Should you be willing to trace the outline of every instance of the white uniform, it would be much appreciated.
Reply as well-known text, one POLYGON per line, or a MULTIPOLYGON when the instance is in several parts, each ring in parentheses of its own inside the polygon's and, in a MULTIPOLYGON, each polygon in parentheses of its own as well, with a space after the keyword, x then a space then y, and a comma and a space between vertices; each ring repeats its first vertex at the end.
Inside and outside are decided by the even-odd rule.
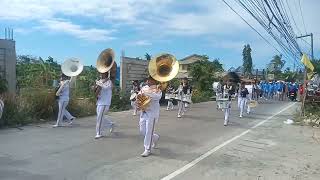
POLYGON ((109 110, 111 104, 112 92, 112 84, 111 80, 107 80, 106 82, 102 82, 102 80, 100 80, 95 83, 102 88, 101 89, 99 96, 98 94, 97 104, 96 102, 97 107, 96 111, 97 111, 96 133, 96 135, 102 135, 105 127, 112 128, 114 124, 108 117, 104 118, 104 114, 106 114, 109 110))
MULTIPOLYGON (((132 100, 131 101, 131 105, 133 109, 133 115, 136 115, 137 113, 136 99, 132 100)), ((136 93, 138 93, 139 89, 138 90, 138 86, 133 86, 132 91, 131 89, 131 94, 136 93)))
POLYGON ((232 86, 228 87, 226 85, 222 88, 224 89, 223 93, 223 97, 227 98, 225 97, 229 98, 228 105, 227 103, 227 108, 223 109, 224 111, 224 116, 225 116, 224 120, 224 124, 226 127, 227 123, 228 125, 229 119, 231 108, 231 94, 229 94, 229 91, 232 90, 232 86))
POLYGON ((248 91, 244 92, 246 90, 244 89, 239 89, 239 94, 240 94, 238 98, 240 99, 240 105, 239 103, 240 109, 240 117, 244 116, 243 115, 244 108, 247 107, 247 111, 248 115, 250 112, 250 108, 251 107, 247 106, 248 98, 248 91))
POLYGON ((145 111, 141 112, 139 126, 140 124, 140 132, 144 137, 144 145, 145 151, 150 151, 151 149, 152 143, 157 141, 159 139, 159 135, 158 135, 152 132, 154 132, 154 126, 157 121, 158 121, 159 117, 160 106, 159 101, 160 100, 162 96, 162 92, 155 92, 149 93, 151 92, 145 92, 147 91, 151 88, 156 88, 156 86, 152 86, 150 87, 147 85, 142 88, 140 93, 143 93, 151 98, 151 101, 149 106, 145 111))
POLYGON ((251 106, 250 108, 249 103, 252 99, 253 93, 253 85, 247 85, 246 84, 245 89, 246 87, 249 93, 247 96, 247 100, 246 104, 247 108, 247 114, 250 114, 251 110, 251 106))
POLYGON ((59 110, 56 125, 60 125, 61 121, 62 121, 64 116, 71 122, 75 117, 70 114, 66 109, 67 106, 69 102, 70 86, 70 81, 69 80, 65 80, 59 95, 58 106, 59 104, 59 110))
POLYGON ((178 100, 177 98, 178 102, 178 117, 182 117, 180 116, 184 115, 185 109, 185 103, 182 101, 185 95, 184 96, 183 87, 181 84, 176 91, 177 94, 178 92, 178 100))
POLYGON ((174 107, 173 102, 173 98, 172 98, 174 91, 173 87, 171 87, 167 89, 168 98, 170 99, 168 99, 167 110, 175 108, 174 107))

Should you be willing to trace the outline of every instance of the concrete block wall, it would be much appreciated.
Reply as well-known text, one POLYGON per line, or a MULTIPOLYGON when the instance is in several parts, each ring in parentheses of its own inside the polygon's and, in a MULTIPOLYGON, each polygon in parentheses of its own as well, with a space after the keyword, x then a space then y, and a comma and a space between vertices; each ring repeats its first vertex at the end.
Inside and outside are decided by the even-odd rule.
POLYGON ((120 85, 121 89, 126 91, 128 92, 131 90, 132 86, 132 82, 133 80, 137 80, 141 81, 148 76, 148 61, 140 59, 127 57, 121 57, 120 70, 120 85))
POLYGON ((4 49, 5 51, 5 76, 8 83, 8 91, 12 93, 15 93, 16 91, 16 56, 15 41, 11 40, 4 39, 0 39, 0 48, 4 49))

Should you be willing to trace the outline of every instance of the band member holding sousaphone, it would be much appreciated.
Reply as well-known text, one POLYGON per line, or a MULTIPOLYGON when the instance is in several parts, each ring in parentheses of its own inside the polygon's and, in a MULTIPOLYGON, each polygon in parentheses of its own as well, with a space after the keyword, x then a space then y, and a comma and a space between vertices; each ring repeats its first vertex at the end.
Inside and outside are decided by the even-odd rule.
POLYGON ((116 64, 114 61, 114 53, 112 49, 107 49, 103 51, 102 51, 98 58, 97 63, 97 69, 99 73, 100 71, 100 80, 96 81, 95 92, 97 99, 97 104, 96 102, 97 107, 96 109, 97 113, 96 130, 96 134, 95 139, 98 139, 104 136, 104 128, 108 126, 110 133, 112 133, 114 129, 114 124, 108 117, 104 118, 104 116, 109 110, 111 104, 112 92, 112 88, 113 84, 112 80, 114 80, 116 71, 113 69, 116 69, 116 64))
POLYGON ((147 85, 143 87, 137 96, 137 101, 136 101, 138 109, 141 110, 139 125, 140 127, 140 132, 144 137, 144 152, 140 155, 145 158, 151 154, 151 148, 156 148, 156 146, 160 136, 154 132, 155 128, 155 123, 159 120, 160 106, 159 101, 162 95, 162 91, 166 88, 167 84, 165 83, 172 79, 177 75, 179 68, 179 64, 175 57, 169 54, 162 54, 153 58, 149 63, 148 68, 150 76, 149 76, 147 81, 147 85))
POLYGON ((133 109, 133 115, 134 117, 137 113, 137 108, 135 104, 137 94, 139 93, 140 89, 140 87, 138 81, 136 80, 137 81, 133 81, 132 84, 131 95, 130 97, 131 105, 133 109))
POLYGON ((64 116, 69 120, 69 125, 72 125, 72 121, 76 118, 70 114, 66 109, 67 106, 69 102, 70 86, 70 82, 69 77, 73 78, 81 73, 83 69, 83 66, 78 59, 73 58, 67 60, 63 63, 61 67, 62 73, 60 79, 59 87, 57 91, 56 90, 56 95, 58 99, 59 110, 56 124, 52 126, 55 127, 60 127, 64 116))
POLYGON ((165 98, 167 101, 168 99, 167 111, 171 109, 171 111, 174 107, 173 103, 174 97, 174 91, 175 91, 173 86, 170 84, 169 84, 166 91, 165 98))

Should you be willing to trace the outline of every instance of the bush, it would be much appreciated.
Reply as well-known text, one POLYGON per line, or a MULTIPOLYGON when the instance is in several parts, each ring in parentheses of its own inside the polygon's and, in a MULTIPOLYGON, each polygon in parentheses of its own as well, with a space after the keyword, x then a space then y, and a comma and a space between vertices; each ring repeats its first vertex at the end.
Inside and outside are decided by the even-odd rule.
POLYGON ((13 95, 9 94, 6 94, 2 96, 2 99, 4 103, 4 107, 2 116, 0 120, 0 127, 14 126, 19 125, 23 125, 28 123, 31 122, 31 118, 28 116, 26 111, 24 111, 24 108, 20 102, 19 98, 13 95))
MULTIPOLYGON (((86 116, 95 115, 96 113, 96 107, 95 100, 92 96, 92 98, 77 98, 72 96, 70 99, 69 103, 67 107, 67 108, 73 116, 78 117, 82 117, 86 116)), ((55 116, 57 116, 56 114, 55 116)))
POLYGON ((193 89, 192 96, 192 102, 195 103, 205 102, 210 101, 213 94, 212 91, 200 91, 196 89, 194 91, 193 89))
POLYGON ((130 94, 120 90, 119 88, 113 90, 112 98, 111 107, 110 111, 121 111, 130 109, 131 105, 130 98, 130 94))

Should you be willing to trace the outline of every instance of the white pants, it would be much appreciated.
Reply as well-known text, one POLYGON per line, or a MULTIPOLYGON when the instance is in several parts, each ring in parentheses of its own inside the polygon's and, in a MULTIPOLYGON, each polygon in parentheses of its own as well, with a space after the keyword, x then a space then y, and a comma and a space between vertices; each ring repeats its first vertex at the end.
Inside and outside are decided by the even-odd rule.
POLYGON ((225 119, 224 117, 224 122, 226 125, 229 121, 229 119, 231 108, 231 102, 228 103, 228 108, 224 109, 224 113, 225 119))
POLYGON ((137 114, 137 107, 135 103, 137 102, 135 101, 131 101, 131 105, 133 109, 133 114, 137 114))
POLYGON ((243 98, 241 97, 239 98, 240 100, 240 106, 239 104, 240 108, 240 116, 244 115, 243 114, 244 108, 247 106, 247 113, 250 113, 250 107, 248 106, 247 105, 247 98, 243 98))
POLYGON ((64 115, 69 121, 74 118, 66 109, 67 106, 69 101, 65 101, 61 100, 62 101, 58 101, 59 110, 56 124, 58 124, 56 125, 60 124, 63 119, 64 115))
POLYGON ((140 120, 139 124, 140 128, 140 134, 144 136, 144 146, 145 150, 151 150, 152 144, 152 142, 154 142, 158 140, 159 139, 159 135, 155 134, 154 131, 156 119, 153 117, 149 117, 147 113, 143 112, 140 115, 140 120))
POLYGON ((97 105, 97 110, 96 108, 97 113, 96 130, 96 135, 102 135, 103 132, 105 127, 111 128, 114 124, 108 117, 104 118, 104 114, 108 112, 109 108, 109 106, 107 105, 97 105))
POLYGON ((180 115, 184 114, 185 110, 185 102, 181 101, 178 101, 178 105, 179 109, 178 110, 178 115, 180 115))
POLYGON ((173 106, 173 101, 172 100, 168 100, 167 110, 168 109, 173 109, 174 105, 173 106))

